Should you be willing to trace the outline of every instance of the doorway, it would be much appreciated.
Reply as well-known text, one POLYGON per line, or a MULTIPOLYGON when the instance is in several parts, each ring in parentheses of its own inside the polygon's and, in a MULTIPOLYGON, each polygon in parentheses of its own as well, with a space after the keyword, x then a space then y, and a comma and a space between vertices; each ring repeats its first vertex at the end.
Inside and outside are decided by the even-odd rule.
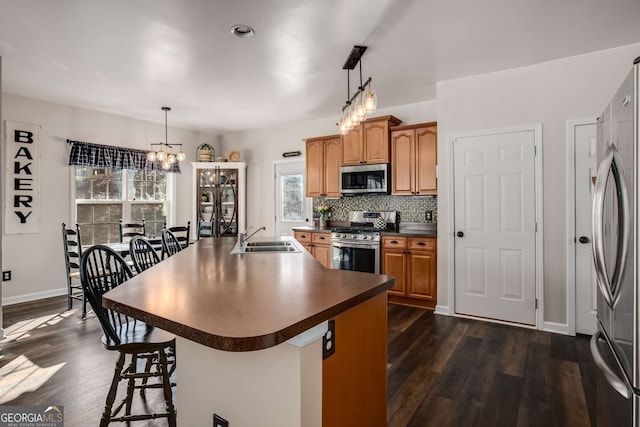
POLYGON ((477 317, 535 327, 539 325, 538 311, 541 307, 542 259, 542 207, 541 124, 512 128, 472 132, 451 136, 451 150, 453 162, 453 227, 454 277, 453 281, 454 309, 456 315, 477 317))
POLYGON ((275 221, 274 231, 276 236, 293 236, 293 227, 307 226, 311 224, 312 199, 306 197, 305 188, 305 160, 283 160, 274 162, 275 213, 274 217, 275 221))
POLYGON ((596 310, 597 292, 596 276, 593 265, 593 254, 591 242, 592 224, 592 198, 597 168, 597 134, 595 118, 569 120, 567 124, 568 165, 567 210, 568 214, 567 229, 567 240, 569 244, 567 253, 568 313, 568 333, 572 335, 579 333, 591 335, 597 330, 596 310))

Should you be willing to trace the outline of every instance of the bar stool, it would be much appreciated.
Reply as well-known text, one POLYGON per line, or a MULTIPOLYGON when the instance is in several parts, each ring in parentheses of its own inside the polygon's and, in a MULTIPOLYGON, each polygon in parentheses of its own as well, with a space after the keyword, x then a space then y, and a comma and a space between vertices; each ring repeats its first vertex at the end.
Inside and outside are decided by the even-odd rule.
POLYGON ((109 247, 102 245, 96 245, 84 252, 80 264, 81 279, 85 294, 101 325, 104 333, 101 341, 106 349, 120 352, 100 423, 101 427, 106 426, 112 422, 126 422, 159 418, 167 418, 169 426, 176 427, 176 413, 172 400, 172 393, 170 379, 171 370, 168 363, 167 354, 175 354, 175 335, 109 309, 102 306, 102 295, 131 278, 133 274, 123 258, 109 247), (166 407, 165 412, 159 413, 131 414, 134 390, 139 390, 144 399, 144 391, 151 388, 162 388, 166 407), (127 392, 123 400, 112 410, 120 381, 127 381, 127 392), (145 368, 142 372, 138 372, 138 360, 144 361, 145 368), (160 378, 160 382, 147 382, 153 378, 160 378), (128 358, 130 362, 124 367, 128 358))

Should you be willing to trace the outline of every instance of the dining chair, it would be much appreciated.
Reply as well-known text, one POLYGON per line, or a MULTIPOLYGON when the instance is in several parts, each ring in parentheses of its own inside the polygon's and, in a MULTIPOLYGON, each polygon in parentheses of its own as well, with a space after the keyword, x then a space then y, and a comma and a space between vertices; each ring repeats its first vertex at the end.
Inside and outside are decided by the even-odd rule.
POLYGON ((108 350, 119 352, 114 374, 107 396, 104 410, 100 422, 100 426, 106 426, 111 422, 126 422, 159 418, 167 418, 169 425, 176 427, 176 412, 174 408, 170 378, 171 371, 167 354, 175 355, 175 335, 104 307, 102 303, 103 295, 130 279, 134 275, 123 258, 116 252, 104 245, 96 245, 85 251, 81 257, 80 268, 81 279, 85 294, 103 329, 102 345, 108 350), (131 414, 134 390, 139 390, 144 400, 143 408, 148 408, 145 397, 145 389, 162 388, 167 412, 153 413, 131 414), (126 396, 113 408, 120 381, 127 381, 126 396), (144 369, 139 373, 138 361, 144 362, 144 369), (151 379, 159 379, 160 381, 148 381, 151 379))
POLYGON ((175 235, 167 229, 163 229, 161 234, 162 240, 162 248, 163 252, 169 257, 174 255, 183 249, 175 235))
POLYGON ((125 242, 125 238, 130 238, 136 236, 146 236, 145 227, 145 221, 143 218, 141 223, 125 223, 121 220, 119 221, 120 239, 121 242, 125 242))
POLYGON ((197 235, 197 239, 209 237, 213 237, 213 229, 212 222, 210 221, 200 221, 198 225, 197 235))
POLYGON ((133 264, 137 272, 140 273, 145 270, 160 262, 160 258, 150 242, 141 236, 134 236, 129 242, 129 254, 133 262, 133 264))
POLYGON ((166 223, 162 229, 167 229, 173 233, 176 237, 182 247, 185 248, 189 246, 190 234, 190 221, 188 221, 186 226, 180 226, 166 227, 166 223))
POLYGON ((62 223, 62 233, 66 272, 68 296, 68 309, 72 309, 73 305, 73 299, 82 301, 82 318, 86 319, 86 300, 80 278, 80 273, 79 266, 82 253, 82 249, 80 229, 77 223, 75 230, 66 227, 66 223, 62 223))

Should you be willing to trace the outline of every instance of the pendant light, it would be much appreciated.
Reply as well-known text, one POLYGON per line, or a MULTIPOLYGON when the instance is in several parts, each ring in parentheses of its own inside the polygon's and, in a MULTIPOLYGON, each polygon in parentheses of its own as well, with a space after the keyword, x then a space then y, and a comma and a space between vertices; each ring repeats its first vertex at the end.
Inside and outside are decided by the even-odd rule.
POLYGON ((377 97, 375 91, 372 90, 371 85, 372 80, 370 76, 363 84, 362 79, 362 69, 361 58, 367 48, 366 46, 359 46, 355 45, 342 68, 347 70, 347 93, 348 99, 342 108, 342 112, 338 124, 340 134, 345 135, 377 109, 377 97), (349 71, 355 68, 359 63, 360 85, 354 94, 350 97, 350 75, 349 71))
POLYGON ((152 162, 158 161, 163 169, 167 170, 171 168, 173 164, 185 160, 186 156, 182 149, 182 144, 168 144, 168 132, 167 113, 172 109, 169 107, 162 107, 162 109, 165 113, 165 143, 151 143, 152 148, 147 155, 147 159, 152 162), (179 146, 179 152, 176 154, 173 153, 174 146, 179 146), (157 151, 153 149, 153 146, 160 146, 157 151))

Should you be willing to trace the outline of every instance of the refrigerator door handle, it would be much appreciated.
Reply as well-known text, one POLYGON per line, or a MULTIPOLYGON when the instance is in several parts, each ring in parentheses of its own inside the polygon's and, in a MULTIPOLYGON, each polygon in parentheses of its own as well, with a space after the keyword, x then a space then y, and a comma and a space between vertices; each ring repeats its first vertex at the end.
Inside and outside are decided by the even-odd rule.
MULTIPOLYGON (((598 347, 598 341, 601 340, 608 344, 605 338, 603 337, 600 329, 592 335, 590 342, 590 348, 594 361, 603 374, 607 381, 619 394, 628 399, 632 397, 633 393, 633 390, 627 379, 624 375, 621 379, 607 364, 602 356, 598 347)), ((616 361, 618 361, 617 356, 616 357, 616 361)))
POLYGON ((597 284, 604 299, 608 306, 613 309, 620 296, 622 279, 625 267, 625 262, 628 250, 628 237, 630 225, 628 211, 628 193, 619 155, 614 145, 610 145, 605 152, 604 157, 599 167, 596 180, 592 210, 593 217, 592 230, 593 237, 592 241, 594 264, 597 277, 597 284), (603 225, 605 202, 605 191, 610 170, 615 181, 617 189, 616 193, 618 205, 618 222, 619 228, 617 247, 617 255, 613 274, 610 280, 605 261, 604 250, 604 234, 603 225))

